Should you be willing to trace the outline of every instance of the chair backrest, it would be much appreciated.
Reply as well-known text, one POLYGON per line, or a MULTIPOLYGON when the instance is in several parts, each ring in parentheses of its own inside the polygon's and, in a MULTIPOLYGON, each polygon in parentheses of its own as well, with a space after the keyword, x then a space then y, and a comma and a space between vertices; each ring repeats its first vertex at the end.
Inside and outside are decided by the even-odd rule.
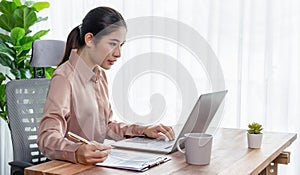
POLYGON ((46 159, 40 152, 36 143, 38 128, 39 123, 41 119, 50 79, 29 79, 27 80, 14 80, 7 83, 6 92, 7 105, 8 113, 8 121, 12 139, 14 161, 23 161, 28 162, 33 164, 37 164, 46 160, 46 159))
POLYGON ((37 78, 45 78, 45 67, 57 66, 60 62, 62 59, 65 48, 65 42, 60 40, 35 40, 33 43, 32 49, 32 53, 30 63, 31 66, 34 67, 34 77, 37 78))
MULTIPOLYGON (((39 123, 41 119, 50 81, 50 79, 43 78, 46 76, 37 76, 41 78, 17 80, 13 80, 7 83, 6 89, 6 93, 8 116, 8 122, 11 133, 12 140, 14 161, 21 161, 36 164, 40 163, 46 160, 46 159, 40 152, 36 143, 38 129, 39 123)), ((35 68, 43 68, 53 66, 57 66, 61 60, 65 47, 65 42, 58 40, 36 40, 33 44, 32 54, 30 64, 35 68)))

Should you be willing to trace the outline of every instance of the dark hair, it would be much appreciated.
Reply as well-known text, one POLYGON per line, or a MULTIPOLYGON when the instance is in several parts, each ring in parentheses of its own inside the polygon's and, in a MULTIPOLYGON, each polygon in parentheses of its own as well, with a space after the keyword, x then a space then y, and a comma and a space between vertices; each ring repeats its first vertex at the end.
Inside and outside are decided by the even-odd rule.
POLYGON ((88 13, 84 18, 81 25, 77 26, 69 33, 66 44, 65 51, 63 58, 60 64, 58 65, 60 65, 67 61, 68 60, 72 49, 77 49, 81 48, 86 45, 85 44, 84 37, 87 33, 92 33, 96 39, 100 39, 103 36, 115 31, 118 27, 123 27, 127 28, 126 24, 121 14, 115 10, 111 8, 107 7, 97 7, 88 12, 88 13))

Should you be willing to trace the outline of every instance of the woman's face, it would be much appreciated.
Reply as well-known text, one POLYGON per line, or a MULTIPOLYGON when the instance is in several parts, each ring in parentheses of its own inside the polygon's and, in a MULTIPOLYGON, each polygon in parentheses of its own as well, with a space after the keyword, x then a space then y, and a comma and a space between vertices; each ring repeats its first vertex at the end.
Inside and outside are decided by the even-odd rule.
POLYGON ((125 41, 126 33, 127 31, 125 27, 121 27, 119 28, 113 32, 101 37, 102 38, 98 41, 94 40, 93 39, 94 43, 90 48, 88 53, 89 63, 90 61, 90 66, 93 67, 96 65, 98 65, 107 70, 111 68, 111 67, 114 63, 121 55, 121 48, 125 41))

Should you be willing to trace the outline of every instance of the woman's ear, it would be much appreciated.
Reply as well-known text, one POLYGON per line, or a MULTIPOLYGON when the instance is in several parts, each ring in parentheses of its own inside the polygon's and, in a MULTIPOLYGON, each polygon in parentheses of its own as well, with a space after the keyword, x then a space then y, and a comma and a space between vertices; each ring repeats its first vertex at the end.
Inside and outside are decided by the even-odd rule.
POLYGON ((84 38, 86 46, 88 47, 92 47, 94 44, 93 34, 91 33, 86 33, 84 38))

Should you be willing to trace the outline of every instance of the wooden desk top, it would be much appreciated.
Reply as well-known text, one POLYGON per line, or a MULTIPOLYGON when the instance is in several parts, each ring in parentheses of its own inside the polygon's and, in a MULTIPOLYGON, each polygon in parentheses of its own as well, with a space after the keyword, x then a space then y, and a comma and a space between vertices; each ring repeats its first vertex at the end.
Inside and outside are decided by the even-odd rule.
MULTIPOLYGON (((207 175, 216 174, 222 175, 235 174, 259 174, 264 169, 283 151, 297 138, 297 134, 293 133, 264 132, 262 147, 261 149, 249 149, 247 146, 246 130, 234 129, 229 129, 221 128, 214 137, 212 150, 211 163, 205 166, 198 166, 186 164, 184 156, 181 152, 176 152, 169 155, 172 159, 171 161, 165 163, 138 174, 146 175, 165 174, 179 175, 186 174, 203 174, 207 175)), ((51 161, 42 164, 26 168, 25 175, 52 175, 56 174, 73 175, 73 174, 80 175, 86 174, 90 175, 103 174, 119 174, 126 175, 136 173, 132 171, 92 166, 87 166, 60 161, 51 161)))

